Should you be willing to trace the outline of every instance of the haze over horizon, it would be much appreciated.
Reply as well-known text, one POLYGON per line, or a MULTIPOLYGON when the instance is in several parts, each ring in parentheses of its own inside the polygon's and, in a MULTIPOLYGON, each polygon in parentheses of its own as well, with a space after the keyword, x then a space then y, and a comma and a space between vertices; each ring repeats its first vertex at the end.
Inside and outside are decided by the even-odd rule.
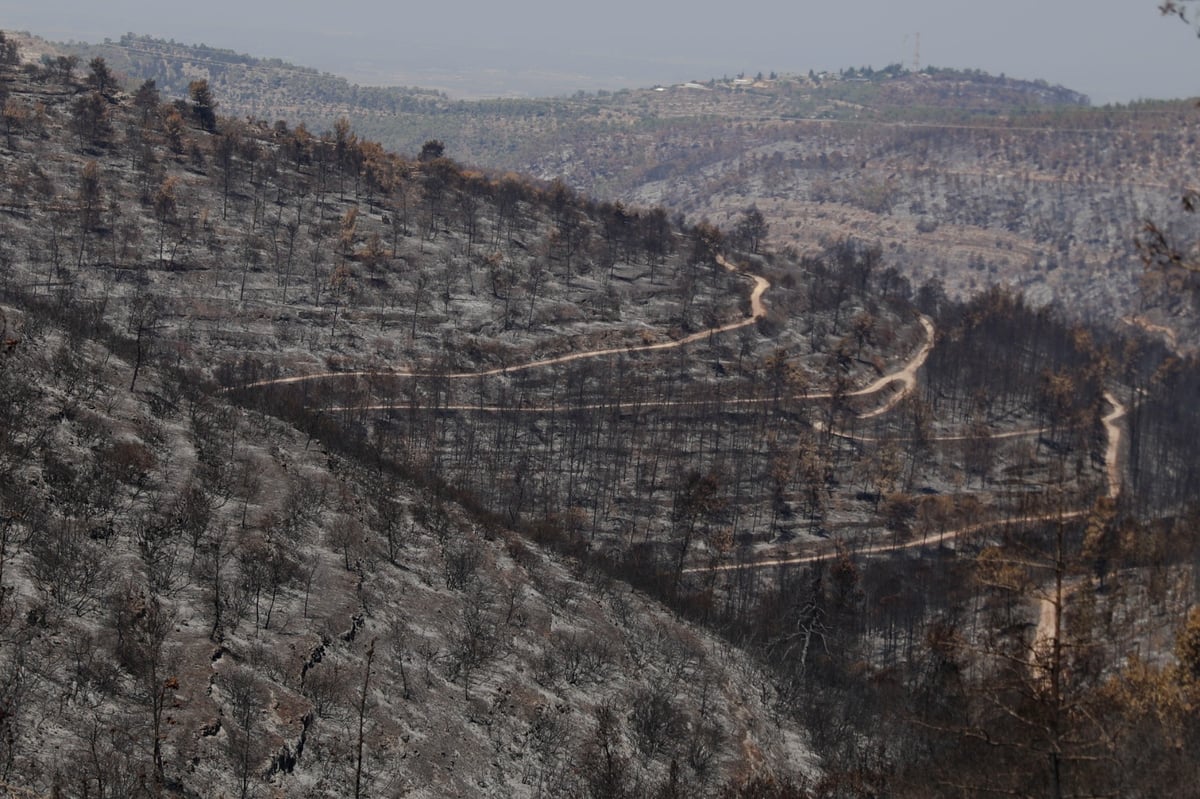
POLYGON ((97 4, 68 0, 47 0, 36 5, 0 0, 0 29, 26 30, 50 39, 98 42, 132 32, 231 49, 331 71, 363 84, 408 84, 440 89, 460 97, 568 94, 578 89, 623 88, 762 71, 799 72, 900 62, 910 67, 916 55, 916 33, 920 31, 920 64, 977 69, 1028 79, 1041 79, 1086 93, 1097 103, 1200 95, 1200 44, 1193 29, 1159 15, 1156 0, 1096 0, 1090 3, 1016 0, 1003 4, 965 4, 948 0, 871 0, 848 6, 766 0, 743 10, 706 0, 683 7, 648 6, 624 0, 570 8, 543 0, 518 0, 502 5, 460 0, 402 10, 376 0, 356 0, 335 4, 306 0, 266 0, 252 4, 216 0, 200 5, 121 0, 97 4))

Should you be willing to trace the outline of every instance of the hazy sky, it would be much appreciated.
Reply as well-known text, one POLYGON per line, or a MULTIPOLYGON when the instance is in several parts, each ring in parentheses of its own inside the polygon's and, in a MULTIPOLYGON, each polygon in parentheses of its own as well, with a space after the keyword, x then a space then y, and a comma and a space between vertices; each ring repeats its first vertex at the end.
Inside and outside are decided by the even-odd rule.
POLYGON ((760 0, 745 5, 707 0, 668 4, 636 0, 597 0, 586 4, 544 0, 454 0, 400 4, 392 0, 210 0, 182 3, 165 0, 0 0, 0 28, 26 29, 51 38, 97 41, 131 31, 281 58, 347 75, 361 82, 399 82, 432 85, 461 93, 567 93, 577 88, 639 86, 747 72, 791 72, 912 61, 919 31, 921 64, 973 68, 1025 78, 1042 78, 1089 94, 1095 102, 1200 95, 1200 39, 1182 23, 1159 17, 1156 0, 859 0, 760 0))

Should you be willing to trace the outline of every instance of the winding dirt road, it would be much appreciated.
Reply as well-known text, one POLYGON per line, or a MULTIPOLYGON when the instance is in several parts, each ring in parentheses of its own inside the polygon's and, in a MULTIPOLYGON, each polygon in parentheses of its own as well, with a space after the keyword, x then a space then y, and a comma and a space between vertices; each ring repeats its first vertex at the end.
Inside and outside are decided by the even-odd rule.
POLYGON ((1108 497, 1114 501, 1118 498, 1122 489, 1122 483, 1119 458, 1123 432, 1122 427, 1116 423, 1127 415, 1127 407, 1117 399, 1111 391, 1106 391, 1104 396, 1107 402, 1112 406, 1112 410, 1102 419, 1107 435, 1107 444, 1105 456, 1106 472, 1108 483, 1108 497))
MULTIPOLYGON (((703 407, 718 402, 723 407, 761 405, 776 402, 773 397, 690 400, 625 401, 613 403, 559 404, 518 407, 474 404, 452 404, 433 406, 414 406, 420 410, 435 410, 486 413, 558 413, 566 411, 601 410, 624 412, 653 408, 703 407)), ((901 390, 892 395, 882 407, 860 414, 859 418, 873 418, 894 409, 916 386, 916 375, 931 351, 935 337, 935 327, 927 317, 921 315, 920 320, 926 332, 926 339, 916 353, 898 369, 879 378, 868 386, 846 393, 845 397, 863 397, 878 393, 894 383, 901 383, 901 390)), ((499 370, 461 375, 438 375, 444 377, 477 377, 607 354, 636 351, 648 348, 641 347, 629 349, 600 350, 499 370)), ((409 404, 385 403, 371 405, 337 406, 324 409, 329 412, 411 410, 415 407, 409 404)), ((685 339, 650 346, 656 349, 679 346, 730 328, 726 326, 690 336, 685 339)), ((831 392, 795 394, 790 399, 800 401, 831 399, 836 395, 831 392)), ((246 386, 272 385, 284 382, 299 382, 305 378, 284 378, 279 380, 263 381, 246 386)), ((377 376, 421 376, 389 372, 376 373, 359 373, 377 376)), ((347 375, 356 373, 342 372, 333 375, 347 375)), ((745 320, 736 326, 746 325, 745 320)))
MULTIPOLYGON (((986 529, 1054 520, 1072 520, 1085 517, 1091 509, 1083 509, 1064 513, 1055 513, 991 520, 946 531, 934 536, 897 544, 881 543, 854 550, 855 555, 875 555, 930 546, 936 546, 986 529)), ((1106 392, 1104 396, 1113 409, 1102 418, 1107 434, 1106 460, 1107 496, 1115 500, 1119 495, 1122 486, 1119 460, 1122 428, 1116 423, 1127 414, 1127 407, 1118 400, 1112 392, 1106 392)), ((835 549, 826 548, 801 555, 787 555, 750 562, 686 568, 683 573, 708 573, 806 564, 829 558, 837 554, 835 549)), ((1035 641, 1047 638, 1055 632, 1053 603, 1043 599, 1035 641), (1049 616, 1047 622, 1047 605, 1049 605, 1049 616)), ((1023 435, 1029 431, 1018 431, 1023 435)))
MULTIPOLYGON (((346 378, 433 378, 463 380, 508 374, 615 355, 673 349, 754 324, 768 314, 762 297, 772 284, 762 276, 743 272, 721 255, 716 260, 724 269, 753 281, 748 317, 668 342, 590 350, 514 365, 470 372, 446 373, 402 371, 378 371, 328 372, 256 381, 238 388, 253 388, 346 378)), ((879 407, 859 414, 860 419, 871 419, 889 413, 915 389, 918 374, 933 348, 937 334, 932 320, 922 314, 919 318, 926 337, 919 349, 903 366, 844 396, 859 397, 874 395, 899 382, 901 388, 879 407)), ((1084 517, 1089 511, 1079 510, 1064 514, 1040 515, 986 521, 943 532, 934 536, 897 544, 879 543, 855 550, 853 554, 869 556, 936 545, 991 528, 1040 522, 1049 519, 1067 520, 1084 517)), ((462 404, 437 406, 439 410, 500 413, 505 412, 543 413, 567 410, 625 410, 708 405, 709 400, 677 400, 607 404, 529 406, 522 408, 462 404)), ((1105 455, 1108 498, 1116 500, 1122 488, 1119 460, 1122 430, 1118 422, 1128 411, 1111 391, 1104 396, 1113 409, 1102 419, 1108 437, 1105 455)), ((825 549, 800 555, 787 555, 750 562, 691 567, 683 570, 684 574, 721 572, 808 564, 831 557, 837 550, 825 549)), ((1041 600, 1030 665, 1035 668, 1037 656, 1057 636, 1059 615, 1054 601, 1048 597, 1041 600)), ((410 406, 392 404, 326 408, 330 412, 400 410, 410 406)), ((1004 439, 1040 434, 1044 428, 996 433, 991 438, 1004 439)), ((723 405, 750 405, 773 401, 763 398, 724 400, 723 405)), ((792 399, 811 400, 832 399, 833 392, 800 394, 792 399)), ((1066 588, 1063 599, 1082 585, 1077 579, 1066 588)), ((867 442, 875 439, 836 432, 838 436, 867 442)), ((940 441, 968 440, 972 436, 941 436, 940 441)))
MULTIPOLYGON (((749 296, 750 314, 743 319, 720 326, 706 329, 676 340, 646 345, 616 347, 585 351, 508 366, 470 372, 435 372, 375 370, 328 372, 260 380, 225 390, 258 388, 346 378, 436 378, 452 380, 464 380, 509 374, 579 361, 626 354, 674 349, 755 324, 768 314, 763 296, 772 284, 762 276, 743 271, 719 254, 716 262, 730 272, 753 281, 753 287, 749 296)), ((931 319, 921 314, 919 320, 925 333, 925 339, 915 354, 897 370, 882 376, 866 386, 846 393, 845 397, 862 397, 877 394, 897 382, 901 388, 878 408, 861 414, 859 418, 872 418, 892 411, 915 387, 917 374, 934 346, 936 331, 931 319)), ((650 408, 697 407, 711 404, 711 400, 664 400, 644 402, 599 403, 567 406, 559 404, 520 407, 465 404, 418 406, 418 409, 486 413, 550 413, 585 410, 629 411, 650 408)), ((371 405, 337 406, 323 409, 333 413, 414 409, 410 404, 385 403, 371 405)), ((723 406, 746 406, 774 402, 771 398, 732 398, 720 401, 723 406)), ((834 398, 832 391, 795 395, 793 400, 817 400, 834 398)))
MULTIPOLYGON (((384 377, 399 378, 435 378, 455 380, 464 380, 508 374, 585 360, 624 354, 665 350, 681 347, 720 334, 734 331, 754 324, 768 314, 762 297, 771 285, 764 277, 741 271, 722 256, 717 256, 717 262, 728 271, 751 280, 754 285, 750 295, 751 312, 746 318, 720 326, 706 329, 679 339, 655 344, 616 347, 585 351, 513 365, 470 372, 445 373, 441 372, 389 371, 378 370, 326 372, 256 381, 236 387, 241 390, 277 385, 284 385, 332 379, 384 377)), ((464 409, 479 409, 476 405, 464 409)))
POLYGON ((1178 336, 1174 329, 1165 326, 1153 323, 1137 315, 1133 315, 1120 318, 1120 322, 1130 326, 1136 327, 1159 336, 1168 344, 1171 349, 1177 351, 1179 350, 1178 336))
MULTIPOLYGON (((988 433, 985 437, 991 440, 1002 440, 1031 437, 1044 434, 1051 429, 1047 427, 1039 427, 993 433, 988 433)), ((867 443, 903 442, 915 440, 911 438, 890 438, 886 439, 834 430, 832 435, 843 439, 867 443)), ((981 436, 966 434, 956 434, 954 435, 936 435, 921 439, 925 441, 944 442, 956 442, 977 440, 981 436)), ((824 425, 816 421, 815 425, 820 429, 824 429, 824 425)))
POLYGON ((920 321, 926 333, 926 340, 917 353, 902 369, 895 373, 883 376, 866 387, 855 392, 851 392, 849 396, 863 396, 873 394, 896 382, 901 383, 902 388, 883 405, 859 416, 863 419, 873 418, 889 412, 899 404, 916 386, 916 374, 924 364, 933 348, 937 336, 932 320, 921 314, 920 321))
MULTIPOLYGON (((1082 578, 1074 578, 1063 585, 1061 599, 1054 596, 1047 596, 1040 599, 1038 620, 1030 653, 1030 668, 1036 668, 1041 654, 1047 652, 1059 636, 1059 625, 1060 613, 1056 613, 1056 606, 1065 604, 1069 597, 1087 584, 1082 578)), ((1127 414, 1127 408, 1111 391, 1105 393, 1105 399, 1113 408, 1102 420, 1107 433, 1107 444, 1105 456, 1108 498, 1115 501, 1122 491, 1122 483, 1119 460, 1123 429, 1116 423, 1127 414)))
MULTIPOLYGON (((849 550, 853 555, 868 556, 938 545, 980 531, 996 527, 1034 523, 1047 520, 1045 515, 1032 515, 1008 519, 991 520, 943 532, 933 536, 897 544, 877 544, 849 550)), ((695 567, 684 569, 682 573, 710 573, 806 564, 828 559, 838 554, 838 549, 827 548, 802 555, 783 556, 748 562, 695 567)), ((1060 515, 1056 514, 1053 518, 1065 520, 1079 518, 1085 515, 1087 511, 1074 511, 1060 515)))
MULTIPOLYGON (((763 296, 772 284, 762 276, 743 272, 722 256, 717 256, 717 262, 728 271, 752 281, 750 314, 744 319, 704 330, 677 340, 646 345, 618 347, 585 351, 514 365, 470 372, 448 373, 374 370, 368 371, 328 372, 256 381, 238 388, 254 388, 351 377, 434 378, 462 380, 507 374, 615 355, 673 349, 754 324, 767 315, 763 296)), ((936 329, 931 319, 921 314, 919 320, 925 332, 925 339, 917 351, 903 366, 844 396, 861 397, 876 394, 897 383, 901 388, 879 407, 859 414, 860 419, 875 418, 891 411, 915 389, 918 374, 933 348, 936 338, 936 329)), ((532 406, 518 408, 472 404, 438 405, 425 408, 450 411, 544 413, 568 410, 624 410, 709 405, 712 400, 670 400, 664 401, 532 406)), ((875 544, 854 551, 860 555, 873 555, 937 545, 992 527, 1044 521, 1048 518, 1073 519, 1086 515, 1082 510, 1065 514, 1034 516, 986 521, 943 532, 935 536, 897 544, 875 544)), ((1110 391, 1104 395, 1113 409, 1103 419, 1108 441, 1105 456, 1109 498, 1116 499, 1121 489, 1119 457, 1122 432, 1117 422, 1126 415, 1126 408, 1110 391)), ((763 568, 811 563, 834 555, 831 549, 799 555, 787 555, 746 563, 685 568, 684 573, 718 572, 749 568, 763 568)), ((412 406, 391 403, 325 408, 331 412, 404 410, 412 406)), ((724 399, 722 405, 751 405, 774 401, 768 398, 724 399)), ((996 439, 1021 437, 1041 433, 1041 428, 993 434, 996 439)), ((799 394, 792 399, 807 400, 829 399, 836 396, 831 392, 799 394)), ((1038 635, 1042 635, 1046 614, 1044 605, 1040 617, 1038 635)), ((837 436, 867 441, 874 439, 835 432, 837 436)), ((967 440, 970 436, 944 436, 936 440, 967 440)))

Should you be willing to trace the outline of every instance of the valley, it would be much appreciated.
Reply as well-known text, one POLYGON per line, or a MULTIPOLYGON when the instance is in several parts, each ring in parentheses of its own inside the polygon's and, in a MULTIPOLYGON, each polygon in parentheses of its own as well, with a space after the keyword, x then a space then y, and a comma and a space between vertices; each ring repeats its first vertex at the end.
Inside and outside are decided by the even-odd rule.
MULTIPOLYGON (((1127 223, 1170 207, 1151 204, 1193 147, 1182 106, 1094 110, 1066 89, 960 72, 781 78, 520 103, 456 104, 414 89, 357 95, 412 106, 318 118, 351 88, 309 71, 322 102, 279 92, 272 102, 302 117, 258 118, 244 66, 268 83, 274 67, 210 48, 181 95, 37 48, 0 65, 5 125, 0 159, 0 784, 32 796, 276 795, 829 797, 1096 794, 1187 796, 1196 760, 1175 745, 1195 733, 1197 501, 1200 365, 1190 352, 1187 277, 1128 268, 1127 223), (383 119, 423 133, 398 153, 368 135, 383 119), (1009 286, 986 279, 1013 268, 1009 286)), ((173 64, 168 47, 125 39, 119 46, 152 66, 173 64)))

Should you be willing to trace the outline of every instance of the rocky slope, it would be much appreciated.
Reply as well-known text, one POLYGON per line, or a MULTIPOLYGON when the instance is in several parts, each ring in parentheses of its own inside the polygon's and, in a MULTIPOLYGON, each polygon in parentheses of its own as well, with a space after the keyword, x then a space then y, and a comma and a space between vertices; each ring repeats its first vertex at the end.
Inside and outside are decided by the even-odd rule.
MULTIPOLYGON (((503 363, 515 353, 548 352, 643 325, 649 330, 694 323, 667 301, 684 257, 663 251, 659 283, 606 291, 596 262, 542 249, 553 207, 579 229, 595 222, 574 198, 512 183, 514 216, 472 246, 472 232, 448 232, 450 210, 493 188, 445 161, 419 165, 378 153, 376 168, 408 170, 412 206, 388 205, 328 170, 339 144, 223 120, 219 136, 201 108, 84 85, 69 73, 0 65, 7 125, 0 149, 4 275, 0 364, 0 508, 0 781, 13 795, 586 796, 600 791, 716 793, 749 781, 806 780, 819 769, 798 723, 774 709, 772 680, 760 664, 585 562, 545 551, 496 519, 465 510, 443 484, 375 460, 338 432, 336 449, 272 416, 238 407, 211 379, 238 369, 296 370, 397 359, 467 365, 503 363), (518 276, 540 257, 546 268, 517 305, 518 276), (436 301, 432 284, 438 268, 446 273, 436 301)), ((738 307, 718 269, 695 277, 690 314, 719 316, 738 307)))
MULTIPOLYGON (((235 795, 932 796, 1045 791, 1171 795, 1195 765, 1178 752, 1195 694, 1186 620, 1192 572, 1197 363, 994 289, 958 304, 934 282, 915 290, 880 247, 843 240, 809 258, 764 248, 766 221, 741 212, 728 236, 710 224, 681 224, 664 210, 585 200, 566 186, 463 168, 429 140, 415 159, 391 153, 344 122, 325 129, 220 116, 222 96, 195 77, 175 102, 147 83, 124 92, 104 67, 51 56, 44 64, 0 67, 5 129, 0 146, 0 260, 3 264, 0 455, 3 772, 10 793, 235 795), (1048 602, 1063 622, 1038 627, 1048 602)), ((1049 87, 999 82, 996 97, 1041 96, 1049 87)), ((640 97, 687 105, 711 86, 640 97)), ((854 74, 831 100, 881 90, 854 74)))
POLYGON ((78 53, 110 57, 135 80, 154 76, 178 94, 192 77, 205 77, 220 87, 230 113, 304 118, 322 130, 344 114, 359 131, 411 153, 427 138, 441 138, 466 162, 564 180, 585 193, 633 204, 659 204, 692 220, 706 218, 730 230, 746 207, 757 205, 770 223, 772 246, 806 251, 849 236, 881 247, 915 284, 937 279, 953 296, 967 296, 993 283, 1018 287, 1036 303, 1059 302, 1078 315, 1162 327, 1192 339, 1195 309, 1181 298, 1177 281, 1145 280, 1135 242, 1143 219, 1170 225, 1181 237, 1197 237, 1196 220, 1178 210, 1188 180, 1176 166, 1194 159, 1197 118, 1189 103, 1147 103, 1115 108, 1089 108, 1087 98, 1061 87, 959 70, 850 69, 837 74, 743 78, 534 101, 455 102, 412 90, 368 90, 271 62, 130 37, 78 53))

